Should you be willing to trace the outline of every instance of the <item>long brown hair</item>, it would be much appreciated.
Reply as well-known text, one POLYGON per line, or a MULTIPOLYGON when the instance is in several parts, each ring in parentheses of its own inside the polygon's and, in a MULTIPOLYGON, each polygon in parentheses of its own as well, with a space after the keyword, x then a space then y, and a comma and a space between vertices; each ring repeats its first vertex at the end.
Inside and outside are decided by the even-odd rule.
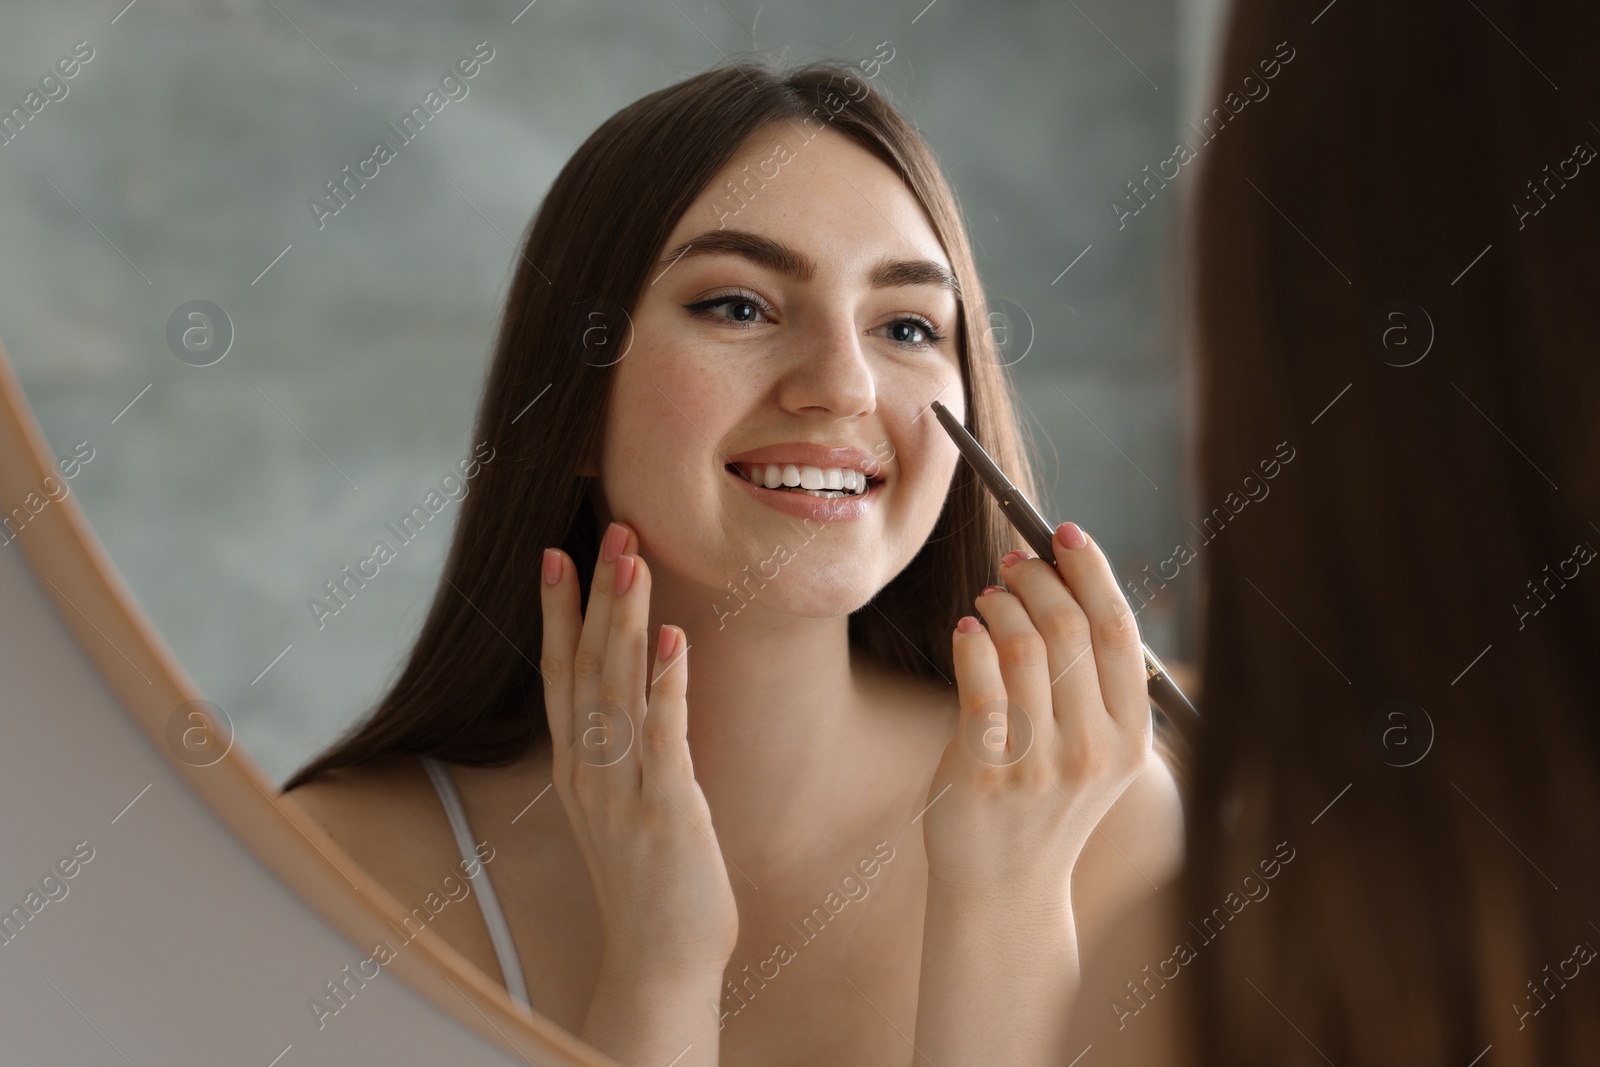
MULTIPOLYGON (((868 149, 898 173, 925 210, 959 281, 958 343, 969 427, 1025 492, 1034 493, 1036 480, 1012 405, 1010 385, 991 338, 986 305, 958 205, 925 142, 859 68, 818 62, 787 72, 746 60, 712 69, 646 96, 612 116, 589 137, 561 170, 534 218, 522 246, 477 419, 476 437, 495 448, 467 497, 429 613, 398 677, 371 713, 284 783, 285 792, 328 772, 404 753, 482 767, 509 764, 550 740, 537 664, 542 648, 540 557, 545 546, 560 546, 577 564, 585 605, 600 535, 583 466, 599 454, 615 362, 595 344, 609 328, 613 349, 624 346, 628 320, 665 242, 686 208, 753 133, 771 123, 785 123, 806 141, 825 125, 868 149)), ((913 561, 848 620, 850 643, 891 669, 953 683, 950 631, 1018 538, 963 463, 933 533, 913 561)))
POLYGON ((1204 729, 1195 755, 1181 921, 1202 922, 1233 896, 1221 933, 1196 927, 1191 1033, 1200 1064, 1469 1064, 1494 1044, 1485 1064, 1600 1062, 1600 972, 1571 975, 1576 945, 1600 946, 1600 723, 1600 565, 1577 562, 1600 544, 1600 270, 1600 164, 1588 163, 1599 145, 1595 5, 1346 0, 1323 10, 1284 0, 1236 0, 1213 96, 1271 88, 1200 147, 1194 260, 1201 507, 1220 502, 1285 442, 1294 453, 1265 500, 1242 515, 1207 550, 1202 669, 1204 729), (1244 909, 1242 883, 1275 872, 1271 895, 1244 909), (1293 61, 1263 77, 1282 42, 1293 61))

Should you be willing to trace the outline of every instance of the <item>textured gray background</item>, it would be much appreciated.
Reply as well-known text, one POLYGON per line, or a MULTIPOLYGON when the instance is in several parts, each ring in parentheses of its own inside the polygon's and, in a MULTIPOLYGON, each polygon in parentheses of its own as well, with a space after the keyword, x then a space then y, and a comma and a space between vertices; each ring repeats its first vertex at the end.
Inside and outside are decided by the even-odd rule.
MULTIPOLYGON (((1025 309, 1037 333, 1015 374, 1045 463, 1048 516, 1078 519, 1114 550, 1125 577, 1166 556, 1186 528, 1176 366, 1178 313, 1171 255, 1183 182, 1119 231, 1106 204, 1146 164, 1168 156, 1183 113, 1197 102, 1216 4, 1170 0, 891 3, 626 0, 485 3, 136 0, 6 8, 0 19, 0 107, 8 111, 81 39, 96 55, 0 154, 0 333, 57 456, 87 439, 96 456, 70 484, 131 589, 202 690, 230 715, 246 748, 279 780, 372 704, 419 626, 458 510, 453 504, 319 632, 305 604, 462 458, 518 238, 563 161, 604 118, 642 95, 753 47, 811 57, 861 58, 887 38, 897 53, 880 78, 931 143, 964 205, 988 294, 1025 309), (319 232, 306 202, 485 38, 495 58, 319 232), (168 350, 167 319, 181 303, 211 299, 229 314, 237 336, 222 362, 196 369, 168 350)), ((1182 652, 1176 610, 1197 588, 1188 572, 1140 617, 1148 641, 1161 654, 1182 652)))

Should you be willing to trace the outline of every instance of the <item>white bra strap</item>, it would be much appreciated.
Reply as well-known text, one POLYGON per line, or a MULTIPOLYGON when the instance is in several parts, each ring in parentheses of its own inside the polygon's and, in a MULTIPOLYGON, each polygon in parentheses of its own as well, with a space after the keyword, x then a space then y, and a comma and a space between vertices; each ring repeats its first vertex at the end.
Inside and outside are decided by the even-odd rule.
POLYGON ((532 1010, 521 965, 504 915, 486 869, 477 860, 477 853, 462 802, 447 767, 435 758, 425 756, 420 758, 432 781, 444 807, 463 861, 478 866, 477 873, 470 878, 478 892, 479 903, 511 998, 532 1010))

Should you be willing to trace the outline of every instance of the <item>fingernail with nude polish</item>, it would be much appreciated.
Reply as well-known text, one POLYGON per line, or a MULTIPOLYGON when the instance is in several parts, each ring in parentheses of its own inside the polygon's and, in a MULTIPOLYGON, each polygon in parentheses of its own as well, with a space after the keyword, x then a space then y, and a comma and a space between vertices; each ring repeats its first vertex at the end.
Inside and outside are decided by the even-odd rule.
POLYGON ((635 565, 634 556, 622 555, 617 558, 615 565, 616 569, 615 578, 616 594, 620 596, 628 592, 635 575, 635 565))
POLYGON ((1072 522, 1062 522, 1056 531, 1056 535, 1063 545, 1071 550, 1085 547, 1088 543, 1087 538, 1078 526, 1072 522))
POLYGON ((1033 557, 1027 550, 1014 550, 1007 553, 1002 561, 1002 565, 1008 567, 1013 566, 1022 561, 1033 557))
POLYGON ((982 628, 980 623, 973 616, 963 616, 958 623, 958 631, 965 633, 974 633, 979 632, 982 628))
POLYGON ((559 582, 562 571, 562 562, 559 550, 552 548, 548 548, 544 550, 542 570, 545 583, 553 586, 559 582))
POLYGON ((627 542, 627 529, 614 521, 608 527, 602 542, 602 557, 605 562, 616 562, 627 542))

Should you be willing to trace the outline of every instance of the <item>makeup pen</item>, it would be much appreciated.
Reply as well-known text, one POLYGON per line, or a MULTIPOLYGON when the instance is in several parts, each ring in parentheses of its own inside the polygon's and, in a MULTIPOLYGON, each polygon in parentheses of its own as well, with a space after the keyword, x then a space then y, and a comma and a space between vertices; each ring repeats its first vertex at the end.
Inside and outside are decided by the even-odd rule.
MULTIPOLYGON (((1036 555, 1052 566, 1056 566, 1053 530, 1023 493, 1015 487, 976 440, 938 400, 931 405, 941 424, 953 440, 964 458, 973 467, 982 483, 999 504, 1002 512, 1033 549, 1036 555)), ((1173 681, 1164 667, 1147 646, 1142 646, 1150 700, 1186 734, 1199 724, 1200 718, 1194 706, 1173 681)))

